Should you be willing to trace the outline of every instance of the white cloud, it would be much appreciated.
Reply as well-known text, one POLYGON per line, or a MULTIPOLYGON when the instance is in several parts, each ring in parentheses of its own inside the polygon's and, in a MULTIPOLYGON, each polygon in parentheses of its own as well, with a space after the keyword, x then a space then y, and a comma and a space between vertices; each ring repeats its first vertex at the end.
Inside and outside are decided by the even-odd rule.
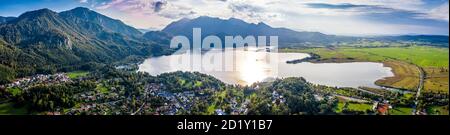
MULTIPOLYGON (((389 33, 394 33, 395 29, 406 28, 419 28, 414 26, 398 24, 388 24, 368 22, 357 17, 376 13, 379 14, 389 14, 392 12, 409 12, 413 15, 417 14, 416 18, 439 20, 448 20, 448 2, 434 9, 424 8, 424 0, 108 0, 108 2, 103 2, 106 0, 89 0, 90 4, 95 3, 94 7, 101 12, 110 10, 112 12, 120 11, 122 15, 117 17, 134 26, 140 28, 146 28, 151 27, 162 28, 169 23, 185 17, 191 18, 201 16, 209 16, 222 18, 224 19, 232 17, 242 19, 245 21, 254 23, 263 22, 279 27, 285 27, 298 30, 303 30, 318 31, 330 33, 362 33, 361 29, 366 29, 368 33, 381 33, 378 28, 374 28, 369 30, 368 26, 373 27, 377 25, 392 29, 389 33), (307 3, 340 4, 365 5, 368 7, 360 7, 344 9, 320 8, 313 8, 308 6, 307 3), (157 7, 161 9, 155 10, 155 2, 164 2, 163 7, 157 7)), ((114 16, 116 14, 109 13, 114 16)), ((420 27, 420 30, 425 29, 420 27)))
POLYGON ((433 19, 447 21, 448 23, 449 19, 449 3, 447 3, 449 2, 445 3, 429 11, 426 15, 422 16, 421 17, 429 19, 433 19))
POLYGON ((88 0, 79 0, 80 3, 88 3, 88 0))

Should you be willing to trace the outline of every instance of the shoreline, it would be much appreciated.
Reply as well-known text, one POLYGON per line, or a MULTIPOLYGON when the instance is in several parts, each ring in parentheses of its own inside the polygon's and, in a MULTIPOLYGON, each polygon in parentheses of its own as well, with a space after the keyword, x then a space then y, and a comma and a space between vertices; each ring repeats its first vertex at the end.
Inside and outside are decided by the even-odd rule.
MULTIPOLYGON (((394 89, 401 90, 399 91, 406 92, 414 92, 414 90, 409 89, 405 88, 397 87, 390 85, 386 85, 381 82, 386 82, 395 81, 404 76, 398 75, 401 73, 398 73, 397 68, 399 68, 389 62, 398 62, 404 64, 408 64, 402 61, 391 60, 385 61, 374 61, 366 60, 351 58, 339 58, 325 59, 321 59, 320 55, 313 53, 306 53, 308 54, 316 57, 308 57, 303 59, 299 59, 287 61, 285 61, 289 64, 295 64, 304 62, 308 62, 317 64, 326 63, 344 63, 365 62, 372 62, 379 63, 383 64, 383 67, 387 67, 391 68, 391 72, 395 75, 391 77, 386 77, 379 79, 374 82, 375 85, 383 88, 394 89)), ((288 52, 278 52, 281 53, 290 53, 288 52)), ((300 53, 302 52, 297 52, 300 53)))
MULTIPOLYGON (((389 67, 394 76, 381 78, 375 81, 374 84, 375 85, 381 88, 376 88, 385 90, 390 89, 396 89, 403 92, 412 92, 416 91, 414 89, 410 89, 403 87, 394 86, 394 84, 400 81, 401 81, 407 77, 412 77, 399 74, 397 70, 397 68, 402 68, 391 63, 396 62, 394 63, 409 64, 402 61, 393 60, 381 61, 374 61, 366 60, 355 58, 338 58, 324 59, 319 55, 314 53, 305 53, 309 55, 311 56, 301 59, 288 60, 286 63, 291 64, 295 64, 304 62, 308 62, 317 64, 324 63, 344 63, 365 62, 370 62, 379 63, 383 64, 383 67, 389 67)), ((151 56, 147 58, 134 64, 138 65, 138 66, 143 63, 146 59, 154 57, 155 56, 151 56)), ((291 52, 286 52, 281 51, 277 53, 293 53, 291 52)), ((304 53, 306 52, 294 52, 297 53, 304 53)), ((417 79, 419 79, 418 77, 417 75, 417 79)))

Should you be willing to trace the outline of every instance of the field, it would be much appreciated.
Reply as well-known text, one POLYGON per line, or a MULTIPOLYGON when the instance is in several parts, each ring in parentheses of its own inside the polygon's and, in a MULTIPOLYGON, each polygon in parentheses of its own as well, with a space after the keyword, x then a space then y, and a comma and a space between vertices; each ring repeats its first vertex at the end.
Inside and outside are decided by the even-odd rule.
POLYGON ((449 50, 447 49, 438 48, 421 46, 413 46, 411 47, 399 47, 379 48, 351 49, 347 49, 347 51, 364 52, 366 53, 398 60, 405 61, 411 63, 412 63, 421 67, 448 67, 449 59, 449 50))
POLYGON ((364 112, 368 110, 372 110, 372 106, 371 104, 359 103, 348 103, 347 109, 351 111, 362 111, 364 112))
POLYGON ((348 62, 358 62, 362 61, 383 62, 387 66, 391 67, 396 76, 385 80, 381 80, 377 81, 377 84, 381 85, 413 90, 418 85, 418 75, 419 73, 415 65, 421 67, 425 70, 426 76, 424 88, 424 92, 443 92, 448 93, 448 78, 449 48, 440 48, 425 46, 410 46, 408 47, 380 47, 376 48, 362 47, 350 47, 328 48, 289 49, 280 49, 280 52, 290 52, 313 53, 321 56, 321 59, 314 60, 311 62, 322 63, 335 62, 339 63, 348 62))
POLYGON ((86 76, 89 72, 79 71, 76 71, 72 72, 68 72, 67 75, 70 79, 75 79, 86 76))
POLYGON ((427 113, 433 115, 449 115, 449 111, 448 106, 433 106, 428 108, 427 109, 427 113))
POLYGON ((355 58, 355 60, 371 61, 375 61, 382 62, 388 59, 391 59, 403 61, 417 65, 423 67, 448 67, 449 57, 449 50, 445 48, 440 48, 420 46, 413 46, 409 47, 391 47, 369 48, 341 47, 342 48, 322 48, 300 49, 281 49, 281 52, 300 52, 309 53, 309 52, 317 54, 321 56, 323 60, 337 59, 344 60, 348 58, 355 58))
POLYGON ((419 84, 419 69, 415 67, 416 66, 404 62, 396 61, 387 61, 383 63, 385 64, 385 66, 391 67, 393 72, 396 75, 393 77, 389 77, 384 79, 378 80, 375 82, 377 85, 393 87, 397 88, 410 90, 412 91, 416 91, 419 84))
POLYGON ((391 47, 369 48, 341 47, 342 48, 322 48, 300 49, 281 49, 280 52, 295 52, 314 53, 319 55, 322 57, 322 61, 333 60, 331 59, 341 60, 345 60, 349 58, 356 59, 353 61, 373 61, 382 62, 389 59, 396 60, 404 61, 410 63, 423 67, 448 67, 449 59, 449 50, 446 48, 441 48, 418 46, 413 46, 409 47, 391 47))
POLYGON ((433 92, 447 92, 448 94, 449 86, 449 75, 448 68, 437 68, 429 67, 431 68, 426 68, 424 69, 426 73, 426 78, 424 84, 424 86, 425 90, 433 92))
POLYGON ((338 103, 334 111, 337 113, 341 113, 343 110, 345 106, 345 103, 342 102, 338 102, 338 103))
POLYGON ((413 108, 412 110, 412 108, 404 107, 395 107, 391 109, 389 109, 389 115, 411 115, 412 113, 413 108))
POLYGON ((13 105, 13 103, 3 103, 1 104, 0 105, 0 115, 23 115, 27 114, 27 111, 25 107, 19 108, 15 108, 13 105))
POLYGON ((369 110, 373 110, 372 109, 373 106, 371 104, 363 103, 357 103, 344 101, 340 100, 342 101, 339 101, 337 105, 334 109, 334 112, 339 113, 340 113, 345 110, 352 111, 356 111, 365 112, 369 110))
POLYGON ((10 93, 14 96, 20 95, 22 92, 23 91, 19 88, 13 87, 15 88, 7 88, 6 91, 10 93))

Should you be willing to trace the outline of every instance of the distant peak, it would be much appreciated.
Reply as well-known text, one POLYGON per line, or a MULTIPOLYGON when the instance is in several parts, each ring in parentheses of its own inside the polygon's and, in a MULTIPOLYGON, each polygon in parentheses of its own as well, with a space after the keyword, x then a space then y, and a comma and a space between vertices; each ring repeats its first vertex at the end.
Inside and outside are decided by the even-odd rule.
POLYGON ((90 8, 82 7, 77 7, 75 8, 64 12, 75 13, 81 13, 85 14, 86 13, 91 13, 96 12, 89 9, 90 8))
POLYGON ((27 17, 31 17, 43 15, 52 15, 57 13, 47 8, 43 8, 43 9, 36 10, 34 11, 30 11, 26 12, 19 16, 19 18, 27 17))
POLYGON ((85 7, 77 7, 71 10, 78 11, 90 11, 90 9, 85 7))
POLYGON ((220 18, 216 17, 202 16, 198 17, 193 20, 205 19, 210 20, 220 20, 220 18))
POLYGON ((88 19, 92 19, 92 17, 95 17, 104 16, 94 11, 89 9, 90 8, 82 7, 76 7, 76 8, 66 11, 59 13, 64 16, 67 15, 73 15, 81 18, 88 19))
POLYGON ((263 22, 259 22, 257 25, 259 26, 270 27, 270 26, 263 22))
POLYGON ((216 18, 214 17, 204 16, 200 16, 198 17, 199 19, 204 18, 216 18))
POLYGON ((36 10, 35 11, 48 12, 53 12, 53 11, 47 8, 45 8, 36 10))
POLYGON ((188 21, 192 20, 189 18, 183 18, 179 20, 181 22, 188 21))
POLYGON ((36 11, 31 11, 29 12, 43 13, 57 13, 47 8, 43 8, 44 9, 34 10, 36 11))
POLYGON ((243 21, 241 19, 237 19, 237 18, 232 17, 228 20, 233 21, 243 21))

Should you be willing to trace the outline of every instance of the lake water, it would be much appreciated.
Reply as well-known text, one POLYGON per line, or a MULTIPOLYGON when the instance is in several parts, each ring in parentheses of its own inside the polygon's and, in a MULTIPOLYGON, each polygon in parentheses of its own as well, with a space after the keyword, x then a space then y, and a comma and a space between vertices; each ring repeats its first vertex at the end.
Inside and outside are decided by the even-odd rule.
POLYGON ((306 62, 295 64, 287 64, 286 61, 305 58, 310 56, 308 54, 300 53, 281 53, 267 52, 256 49, 243 50, 239 49, 235 50, 231 49, 226 49, 226 51, 213 50, 200 53, 185 52, 168 56, 155 57, 147 59, 139 66, 139 71, 146 72, 152 75, 159 75, 163 73, 178 71, 195 71, 211 75, 226 83, 231 84, 249 85, 255 82, 266 81, 275 78, 298 77, 303 77, 309 82, 322 85, 344 87, 357 87, 362 86, 373 87, 377 87, 374 83, 376 80, 393 76, 390 67, 384 67, 382 63, 365 62, 343 63, 322 63, 318 64, 306 62))

